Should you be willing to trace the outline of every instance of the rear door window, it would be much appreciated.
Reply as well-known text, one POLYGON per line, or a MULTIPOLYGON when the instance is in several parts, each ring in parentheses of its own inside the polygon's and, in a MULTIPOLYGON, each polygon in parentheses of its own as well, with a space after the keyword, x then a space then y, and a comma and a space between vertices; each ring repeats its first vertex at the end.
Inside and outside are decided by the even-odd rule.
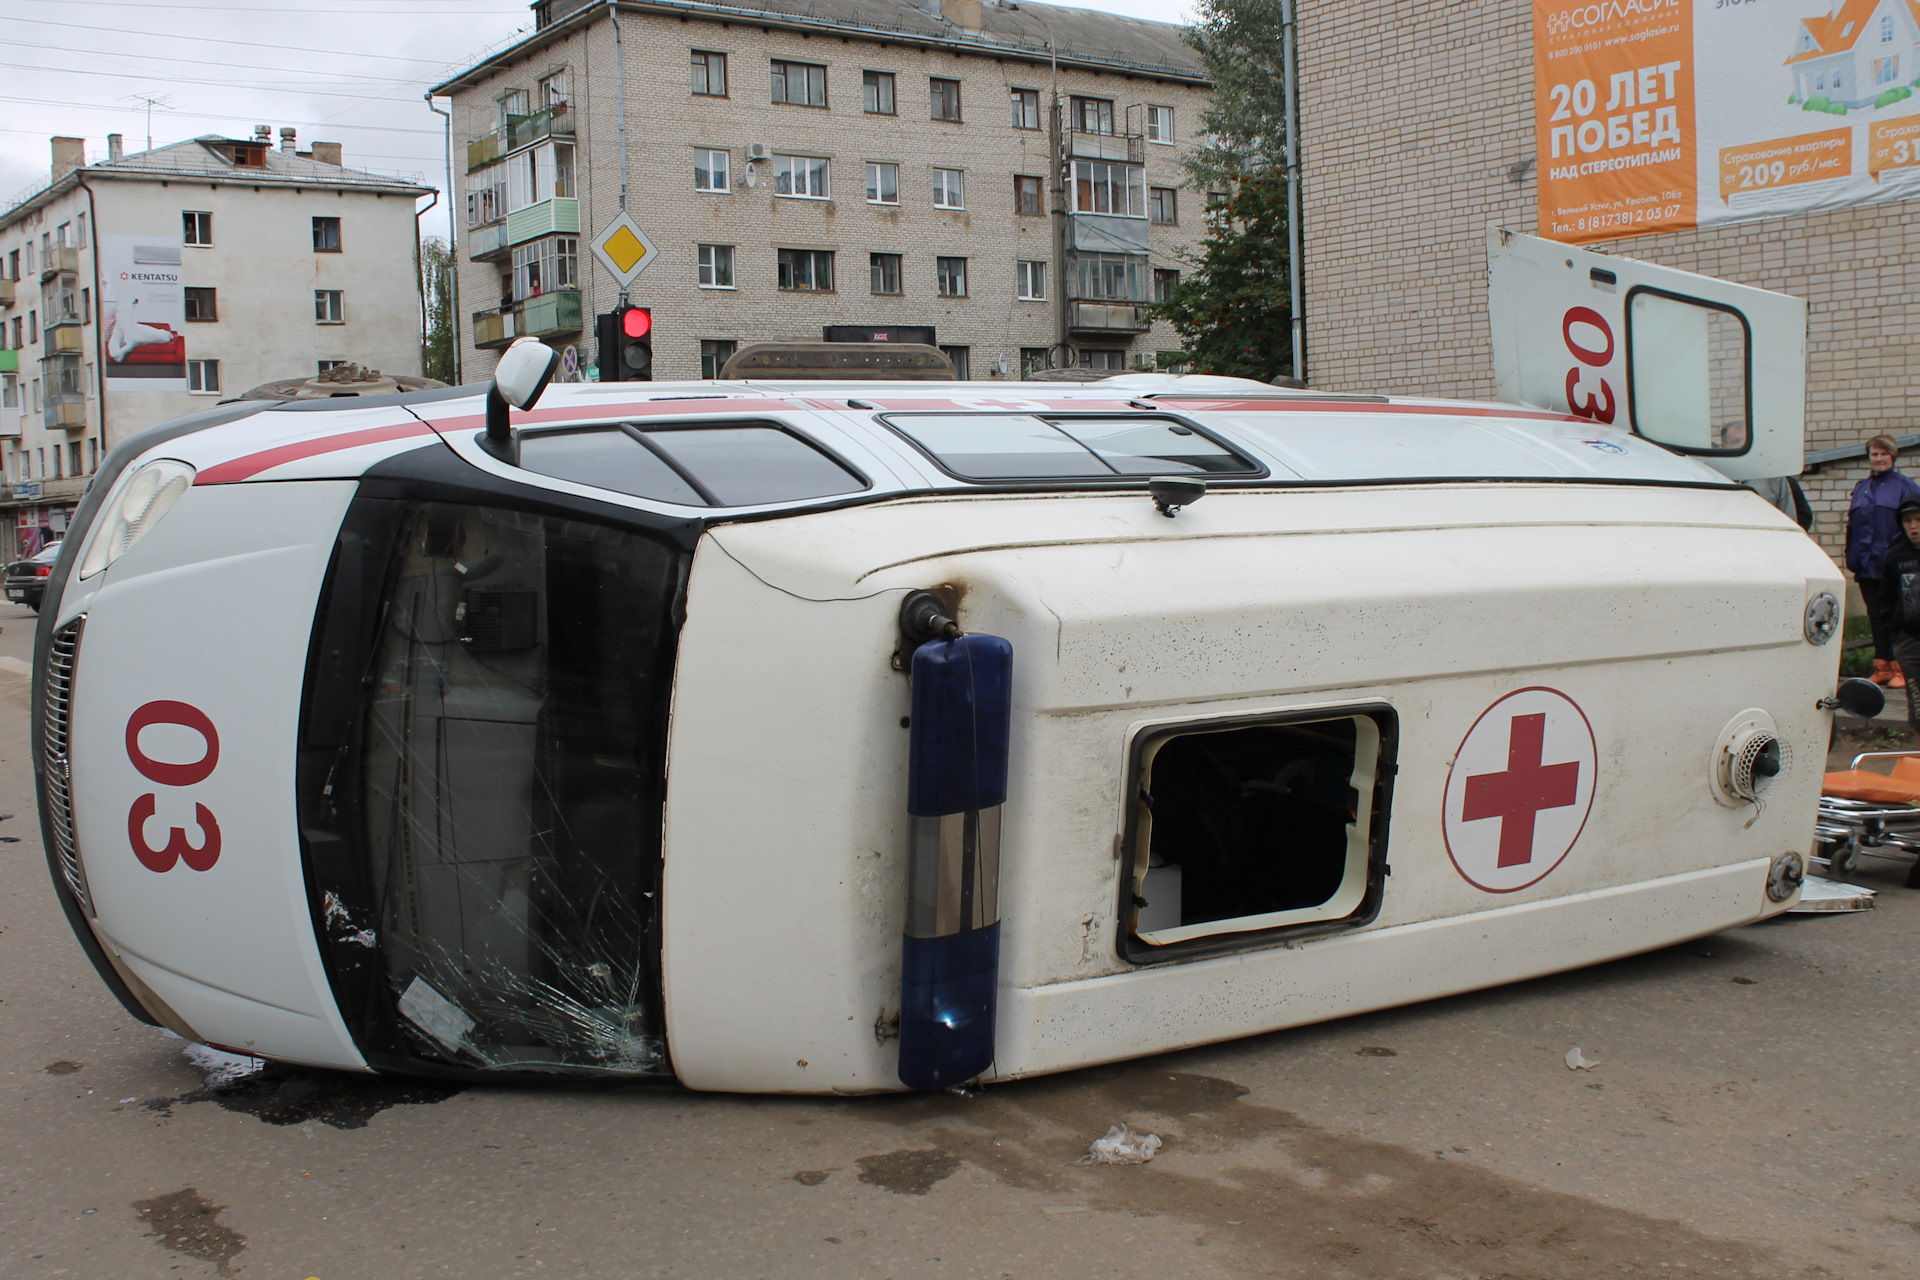
POLYGON ((525 435, 519 443, 519 465, 525 469, 562 480, 664 502, 693 506, 706 506, 705 499, 661 457, 616 427, 598 430, 525 435))

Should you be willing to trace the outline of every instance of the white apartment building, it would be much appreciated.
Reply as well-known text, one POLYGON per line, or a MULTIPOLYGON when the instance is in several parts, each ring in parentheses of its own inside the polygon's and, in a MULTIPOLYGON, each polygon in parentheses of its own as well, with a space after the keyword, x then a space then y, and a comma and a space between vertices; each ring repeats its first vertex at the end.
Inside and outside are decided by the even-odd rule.
POLYGON ((107 449, 145 427, 235 396, 265 381, 311 375, 345 361, 399 373, 419 373, 421 324, 415 203, 432 188, 344 168, 339 144, 322 142, 296 152, 294 129, 282 128, 277 151, 265 125, 248 139, 204 137, 125 156, 119 135, 109 135, 107 159, 88 165, 82 138, 53 138, 50 184, 0 215, 0 462, 0 555, 12 560, 58 533, 107 449))
POLYGON ((594 364, 594 317, 619 302, 619 286, 588 249, 624 206, 656 251, 629 298, 653 309, 655 378, 713 377, 736 348, 758 341, 882 340, 927 342, 945 348, 965 378, 1018 378, 1025 366, 1133 367, 1179 350, 1179 338, 1145 309, 1173 285, 1206 231, 1206 193, 1183 189, 1182 152, 1196 142, 1210 84, 1178 27, 1054 5, 947 0, 758 0, 749 6, 689 0, 542 0, 533 34, 434 88, 452 101, 456 164, 467 173, 459 275, 464 378, 484 377, 507 342, 531 333, 594 364))

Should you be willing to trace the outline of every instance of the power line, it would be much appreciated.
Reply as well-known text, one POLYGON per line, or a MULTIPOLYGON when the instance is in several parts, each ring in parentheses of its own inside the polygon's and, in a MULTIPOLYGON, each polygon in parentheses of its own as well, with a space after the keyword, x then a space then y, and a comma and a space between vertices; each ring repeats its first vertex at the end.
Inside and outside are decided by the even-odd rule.
MULTIPOLYGON (((57 4, 63 8, 79 5, 93 7, 134 8, 145 10, 167 10, 245 13, 257 18, 271 14, 310 15, 339 17, 434 16, 464 17, 471 16, 510 16, 525 15, 525 6, 499 10, 475 9, 424 9, 404 10, 380 8, 369 10, 341 9, 264 9, 257 5, 246 6, 148 3, 144 0, 32 0, 32 2, 57 4)), ((382 0, 365 0, 377 4, 382 0)))
MULTIPOLYGON (((300 96, 343 98, 359 101, 370 100, 365 94, 331 92, 314 89, 286 89, 284 85, 256 85, 229 81, 207 80, 124 71, 103 72, 0 62, 0 68, 16 70, 37 71, 66 76, 88 76, 126 80, 171 83, 257 92, 285 92, 300 96)), ((415 81, 401 83, 424 84, 433 77, 423 77, 415 81)))
MULTIPOLYGON (((110 30, 79 24, 5 16, 0 16, 0 21, 4 21, 76 29, 103 35, 120 35, 184 40, 196 43, 218 43, 250 48, 284 51, 288 49, 287 44, 272 44, 234 40, 216 37, 123 29, 110 30)), ((396 61, 418 64, 447 65, 443 60, 382 55, 357 51, 325 49, 302 46, 306 52, 364 59, 396 61)))
MULTIPOLYGON (((232 65, 205 59, 159 54, 145 54, 115 50, 108 51, 40 43, 33 47, 43 50, 67 52, 105 59, 131 58, 164 63, 219 67, 232 65)), ((406 78, 331 71, 310 67, 285 67, 249 62, 248 68, 261 71, 316 72, 336 80, 363 80, 386 84, 403 85, 412 84, 429 77, 406 78)), ((125 74, 141 76, 144 72, 130 70, 125 74)))
MULTIPOLYGON (((117 113, 136 109, 110 106, 105 104, 0 95, 0 102, 30 105, 42 105, 74 108, 85 110, 117 113)), ((344 123, 337 126, 343 130, 352 130, 421 135, 441 137, 442 129, 414 129, 399 127, 344 123)), ((209 113, 176 110, 169 113, 171 116, 226 121, 258 114, 241 112, 209 113)), ((42 132, 31 130, 15 130, 31 134, 42 132)))

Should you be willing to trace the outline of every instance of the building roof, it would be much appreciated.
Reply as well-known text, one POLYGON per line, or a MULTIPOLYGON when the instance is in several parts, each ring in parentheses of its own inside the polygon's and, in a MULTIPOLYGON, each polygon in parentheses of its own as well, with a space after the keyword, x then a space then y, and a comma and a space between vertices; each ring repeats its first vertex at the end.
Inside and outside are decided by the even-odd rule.
POLYGON ((240 166, 232 159, 233 146, 265 146, 250 140, 205 136, 87 165, 52 182, 0 214, 0 226, 5 226, 73 190, 81 177, 126 180, 186 180, 311 188, 330 188, 416 197, 437 189, 411 181, 361 171, 266 147, 262 166, 240 166))
MULTIPOLYGON (((765 23, 793 29, 820 30, 1045 61, 1055 56, 1062 65, 1124 70, 1205 84, 1208 76, 1196 52, 1182 41, 1182 27, 1087 9, 1040 3, 948 0, 948 14, 978 10, 978 30, 941 17, 939 0, 745 0, 738 4, 712 0, 616 0, 621 12, 651 12, 718 21, 765 23)), ((483 81, 500 68, 600 17, 615 0, 584 5, 433 88, 441 96, 483 81)))
MULTIPOLYGON (((1809 17, 1802 20, 1802 25, 1814 43, 1814 48, 1787 58, 1787 64, 1824 57, 1850 50, 1866 31, 1870 19, 1882 0, 1846 0, 1824 16, 1809 17)), ((1911 17, 1920 26, 1920 1, 1904 0, 1911 17)))

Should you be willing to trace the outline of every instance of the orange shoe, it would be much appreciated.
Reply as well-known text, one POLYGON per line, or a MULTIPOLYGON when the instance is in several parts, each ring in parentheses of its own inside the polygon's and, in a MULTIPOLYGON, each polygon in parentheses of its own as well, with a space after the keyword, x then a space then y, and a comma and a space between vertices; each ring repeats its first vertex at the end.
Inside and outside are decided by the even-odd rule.
POLYGON ((1897 661, 1889 664, 1891 677, 1886 684, 1887 689, 1905 689, 1907 684, 1902 670, 1897 661))
POLYGON ((1869 678, 1872 683, 1883 685, 1887 685, 1898 673, 1897 665, 1891 661, 1875 658, 1873 662, 1873 670, 1869 678))

